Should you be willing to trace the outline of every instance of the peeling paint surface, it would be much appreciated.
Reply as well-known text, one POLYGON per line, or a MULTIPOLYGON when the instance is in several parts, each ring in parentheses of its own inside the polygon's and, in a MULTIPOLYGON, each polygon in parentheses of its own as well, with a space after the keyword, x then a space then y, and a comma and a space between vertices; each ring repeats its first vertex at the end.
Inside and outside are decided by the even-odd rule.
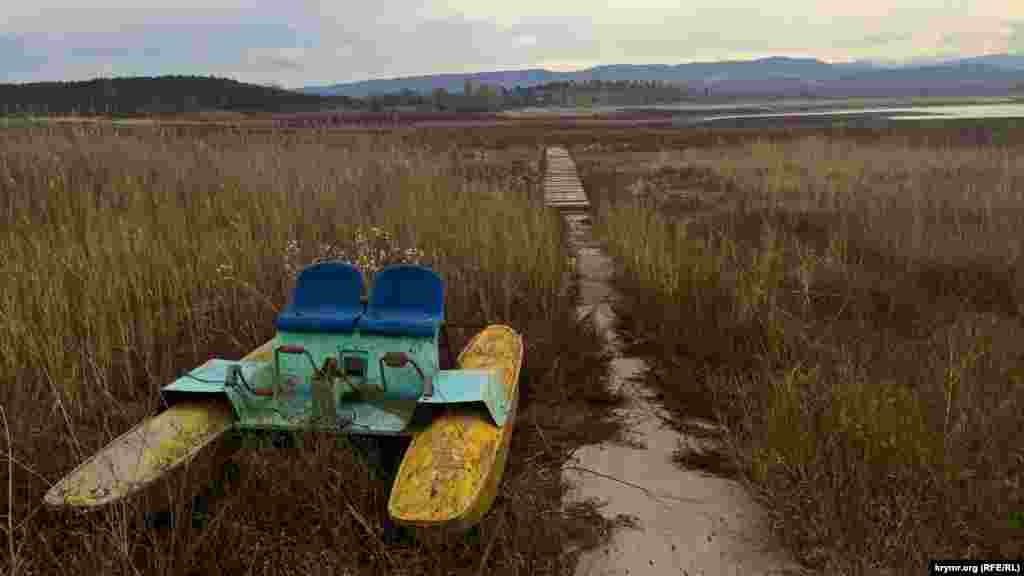
POLYGON ((181 403, 152 418, 145 421, 117 439, 66 477, 46 494, 46 501, 49 505, 88 508, 102 506, 130 495, 161 477, 167 472, 190 459, 203 448, 218 438, 231 427, 234 418, 227 398, 181 403))
POLYGON ((510 444, 518 395, 518 382, 523 352, 522 338, 509 327, 494 325, 485 329, 469 343, 459 356, 458 367, 465 369, 501 369, 510 412, 503 428, 494 426, 486 409, 479 406, 451 406, 440 412, 429 427, 414 436, 399 470, 389 501, 389 511, 396 521, 407 524, 424 526, 445 524, 457 528, 467 528, 477 523, 490 508, 497 494, 510 444))
MULTIPOLYGON (((49 490, 43 499, 48 506, 87 509, 105 506, 142 490, 178 467, 191 461, 205 448, 213 443, 232 427, 235 419, 229 400, 225 397, 182 402, 151 418, 145 420, 111 442, 97 454, 88 459, 49 490)), ((267 357, 272 349, 270 341, 248 355, 245 360, 257 360, 267 357)))

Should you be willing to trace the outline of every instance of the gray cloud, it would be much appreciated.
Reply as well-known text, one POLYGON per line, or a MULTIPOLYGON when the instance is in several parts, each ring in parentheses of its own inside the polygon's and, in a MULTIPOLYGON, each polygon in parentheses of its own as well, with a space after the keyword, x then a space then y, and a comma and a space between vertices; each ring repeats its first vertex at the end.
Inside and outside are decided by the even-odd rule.
POLYGON ((187 19, 154 20, 124 26, 114 33, 103 30, 73 31, 65 33, 37 32, 25 34, 0 46, 0 72, 12 79, 33 80, 66 78, 69 70, 85 77, 94 76, 101 70, 109 70, 116 74, 209 73, 213 71, 238 75, 265 70, 269 72, 282 69, 301 70, 300 66, 285 57, 268 52, 261 57, 253 52, 260 50, 290 49, 303 44, 303 37, 284 21, 262 21, 251 17, 237 20, 191 21, 187 19))
POLYGON ((863 37, 860 41, 861 45, 873 47, 882 46, 906 41, 911 39, 911 34, 903 32, 896 32, 892 33, 881 33, 871 34, 863 37))
MULTIPOLYGON (((1011 16, 1024 18, 1024 8, 1006 8, 1005 0, 979 0, 936 8, 933 0, 907 0, 897 8, 877 0, 862 0, 855 5, 843 6, 804 0, 781 0, 770 10, 760 11, 739 0, 695 0, 682 6, 669 0, 611 0, 598 8, 580 0, 516 0, 515 5, 484 0, 452 0, 440 8, 424 0, 377 0, 371 3, 342 4, 308 0, 280 3, 267 0, 176 0, 173 8, 148 8, 133 0, 94 0, 87 9, 66 0, 37 0, 32 4, 0 7, 0 81, 79 79, 109 73, 118 75, 184 73, 225 75, 247 81, 295 86, 407 75, 528 67, 557 63, 665 63, 774 54, 816 56, 828 59, 920 57, 928 51, 968 51, 994 22, 1000 25, 1011 16)), ((1011 45, 1024 52, 1024 20, 1016 20, 1011 45)))
POLYGON ((1008 24, 1012 31, 1012 34, 1010 38, 1010 50, 1024 56, 1024 20, 1009 22, 1008 24))
POLYGON ((47 61, 46 55, 40 52, 32 53, 23 38, 12 34, 0 34, 0 76, 6 75, 11 76, 31 72, 47 61))
POLYGON ((264 70, 298 72, 304 71, 305 67, 300 56, 292 54, 275 51, 251 50, 247 57, 247 63, 251 66, 257 69, 264 70))

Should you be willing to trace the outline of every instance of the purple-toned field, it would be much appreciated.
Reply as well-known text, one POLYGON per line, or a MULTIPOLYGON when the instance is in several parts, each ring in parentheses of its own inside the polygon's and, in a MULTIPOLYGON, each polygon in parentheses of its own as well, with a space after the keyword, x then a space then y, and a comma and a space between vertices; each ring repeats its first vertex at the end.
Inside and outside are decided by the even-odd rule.
POLYGON ((350 112, 318 112, 277 115, 273 117, 275 125, 282 127, 324 127, 348 125, 366 126, 371 125, 408 125, 426 121, 437 122, 465 122, 470 121, 477 122, 494 121, 501 118, 497 114, 474 113, 424 112, 381 112, 354 111, 350 112))
POLYGON ((282 128, 357 128, 380 127, 470 127, 477 128, 510 126, 526 122, 557 128, 567 128, 589 126, 631 126, 666 127, 671 124, 672 111, 656 110, 644 110, 601 114, 584 115, 555 112, 549 113, 517 113, 513 114, 453 112, 367 112, 361 111, 339 112, 318 112, 275 115, 272 119, 275 127, 282 128))

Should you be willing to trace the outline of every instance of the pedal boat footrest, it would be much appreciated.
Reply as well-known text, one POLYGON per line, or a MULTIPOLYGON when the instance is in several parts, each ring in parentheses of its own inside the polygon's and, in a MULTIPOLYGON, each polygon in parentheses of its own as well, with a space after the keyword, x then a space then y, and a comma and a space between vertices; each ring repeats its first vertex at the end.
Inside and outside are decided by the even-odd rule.
POLYGON ((436 373, 433 380, 433 395, 420 397, 419 403, 428 404, 458 404, 483 402, 496 425, 500 427, 505 424, 509 406, 503 381, 502 369, 459 369, 457 370, 443 370, 436 373))

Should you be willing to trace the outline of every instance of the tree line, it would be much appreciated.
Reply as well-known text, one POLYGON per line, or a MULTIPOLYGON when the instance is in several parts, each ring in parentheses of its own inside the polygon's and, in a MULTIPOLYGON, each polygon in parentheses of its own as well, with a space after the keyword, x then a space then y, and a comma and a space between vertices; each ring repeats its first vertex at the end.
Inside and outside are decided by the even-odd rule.
POLYGON ((656 81, 604 81, 600 80, 552 82, 533 86, 517 86, 513 88, 477 83, 467 80, 461 92, 452 92, 438 88, 428 95, 408 90, 387 94, 370 95, 367 100, 369 109, 376 111, 399 108, 421 110, 444 111, 489 112, 535 106, 556 106, 579 107, 665 104, 696 99, 694 94, 685 86, 656 81))
POLYGON ((319 110, 337 107, 357 108, 361 104, 352 98, 316 96, 222 78, 194 76, 163 76, 159 77, 103 78, 85 81, 28 83, 24 84, 0 83, 0 115, 98 115, 117 116, 147 114, 169 114, 220 110, 246 112, 285 112, 319 110))
POLYGON ((103 78, 86 81, 15 84, 0 84, 0 115, 92 115, 119 116, 176 114, 217 110, 245 112, 302 112, 336 110, 367 110, 376 111, 399 110, 460 112, 491 112, 535 106, 555 106, 584 107, 607 105, 645 105, 669 103, 693 99, 693 94, 684 86, 661 82, 615 81, 552 82, 540 85, 509 88, 466 81, 461 93, 438 89, 427 95, 408 90, 387 94, 376 94, 362 99, 339 96, 319 96, 221 78, 194 76, 163 76, 159 77, 103 78))

